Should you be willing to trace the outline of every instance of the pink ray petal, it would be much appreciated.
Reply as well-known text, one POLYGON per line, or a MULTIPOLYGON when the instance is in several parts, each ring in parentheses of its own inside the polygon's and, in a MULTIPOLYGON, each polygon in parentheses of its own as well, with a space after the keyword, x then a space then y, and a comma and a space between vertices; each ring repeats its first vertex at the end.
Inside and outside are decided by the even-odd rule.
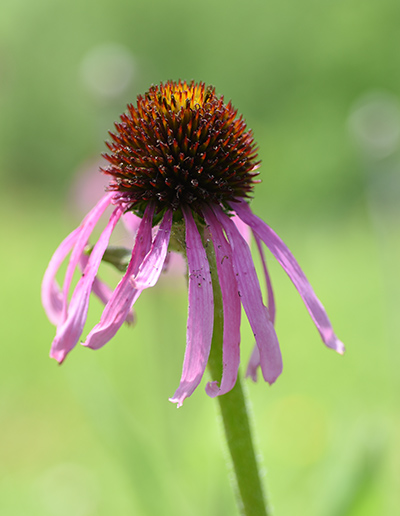
POLYGON ((79 228, 79 234, 71 255, 65 275, 63 287, 63 319, 65 320, 67 316, 68 304, 68 295, 73 275, 80 258, 83 253, 89 237, 98 221, 105 210, 111 203, 115 193, 111 192, 105 195, 88 214, 83 221, 79 228))
POLYGON ((267 305, 270 318, 271 321, 274 325, 275 321, 276 309, 274 295, 271 281, 270 276, 268 271, 265 257, 263 249, 262 250, 261 240, 257 233, 253 232, 253 235, 255 239, 256 243, 261 259, 265 278, 266 282, 267 292, 267 298, 268 302, 267 305))
POLYGON ((152 230, 152 222, 155 208, 153 204, 149 204, 146 209, 136 237, 131 259, 126 272, 120 281, 104 309, 99 323, 92 329, 83 345, 93 349, 98 349, 105 345, 117 332, 122 325, 136 300, 142 292, 133 288, 131 281, 131 276, 137 272, 141 263, 149 251, 151 246, 152 230))
POLYGON ((248 244, 250 245, 250 228, 236 215, 232 216, 232 220, 235 224, 240 233, 247 243, 248 244))
MULTIPOLYGON (((110 299, 113 293, 113 291, 106 283, 102 281, 96 276, 93 283, 92 287, 92 291, 105 306, 110 299)), ((89 256, 90 255, 84 254, 81 257, 79 265, 83 272, 88 262, 89 256)), ((125 320, 126 324, 133 324, 134 320, 134 314, 132 309, 128 314, 125 320)))
POLYGON ((141 290, 154 286, 156 284, 163 269, 167 254, 171 231, 172 223, 172 210, 167 210, 160 225, 152 246, 149 252, 140 265, 138 272, 134 275, 132 275, 131 282, 134 289, 141 290))
POLYGON ((245 377, 251 377, 254 382, 258 381, 257 380, 257 372, 258 368, 261 364, 260 363, 260 355, 259 350, 257 345, 253 346, 253 350, 247 366, 245 377))
POLYGON ((140 217, 139 217, 129 210, 128 212, 125 212, 122 218, 122 221, 127 231, 133 235, 135 235, 139 228, 141 220, 140 217))
POLYGON ((186 261, 183 255, 178 252, 170 251, 167 255, 166 259, 164 263, 163 272, 171 276, 184 276, 186 273, 186 261))
POLYGON ((55 325, 60 323, 62 319, 63 307, 63 296, 59 286, 55 278, 60 267, 68 254, 76 243, 81 228, 77 228, 67 236, 61 243, 53 255, 45 272, 42 283, 41 292, 42 303, 49 321, 55 325))
MULTIPOLYGON (((266 261, 263 249, 262 250, 261 240, 257 234, 253 232, 257 247, 261 258, 264 274, 266 280, 268 304, 267 305, 270 319, 273 324, 275 323, 275 316, 276 312, 274 295, 271 281, 269 273, 267 267, 266 261)), ((257 370, 260 365, 260 357, 259 350, 256 344, 254 347, 247 367, 245 377, 251 377, 254 382, 258 381, 257 380, 257 370)))
POLYGON ((260 237, 275 257, 291 279, 303 300, 326 346, 337 351, 338 353, 343 354, 345 349, 343 343, 337 338, 324 308, 320 301, 316 295, 302 270, 288 248, 276 233, 264 222, 258 217, 252 213, 246 201, 240 200, 231 204, 232 208, 244 222, 250 226, 260 237))
POLYGON ((83 330, 87 315, 90 295, 93 283, 112 232, 115 226, 122 214, 122 209, 118 206, 113 212, 107 225, 98 240, 91 253, 86 267, 74 290, 68 311, 66 320, 57 328, 57 332, 50 351, 50 356, 61 363, 76 344, 83 330))
POLYGON ((170 400, 180 407, 185 399, 191 395, 200 382, 206 367, 210 351, 213 328, 213 318, 214 314, 213 295, 210 270, 205 250, 199 233, 189 208, 182 208, 186 225, 186 242, 189 278, 189 302, 186 347, 182 373, 180 384, 174 395, 170 400))
POLYGON ((223 333, 223 372, 220 387, 216 381, 208 383, 206 387, 207 394, 211 397, 224 394, 230 391, 234 386, 236 382, 240 360, 240 333, 241 305, 236 278, 233 268, 232 261, 232 250, 225 237, 220 224, 211 209, 208 207, 202 210, 210 230, 215 252, 218 276, 222 295, 224 320, 223 333))
POLYGON ((272 322, 270 321, 267 308, 263 304, 260 287, 249 247, 230 218, 218 207, 214 207, 213 210, 224 229, 228 237, 232 249, 233 259, 233 265, 240 291, 241 300, 253 331, 260 354, 261 368, 264 379, 271 384, 278 378, 282 371, 282 359, 278 341, 272 322))

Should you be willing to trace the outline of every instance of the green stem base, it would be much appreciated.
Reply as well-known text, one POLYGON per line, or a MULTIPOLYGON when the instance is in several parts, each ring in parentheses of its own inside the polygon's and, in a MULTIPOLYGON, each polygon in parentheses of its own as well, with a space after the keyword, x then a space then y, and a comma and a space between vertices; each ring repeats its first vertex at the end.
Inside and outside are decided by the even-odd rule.
MULTIPOLYGON (((235 475, 237 500, 241 514, 245 516, 270 516, 271 512, 267 507, 261 481, 259 469, 254 449, 246 402, 239 374, 234 388, 226 394, 217 397, 222 417, 225 435, 235 475)), ((223 324, 224 324, 222 298, 216 267, 214 249, 209 239, 205 246, 209 262, 212 278, 214 298, 214 328, 210 355, 208 365, 212 380, 220 381, 222 370, 223 324)))

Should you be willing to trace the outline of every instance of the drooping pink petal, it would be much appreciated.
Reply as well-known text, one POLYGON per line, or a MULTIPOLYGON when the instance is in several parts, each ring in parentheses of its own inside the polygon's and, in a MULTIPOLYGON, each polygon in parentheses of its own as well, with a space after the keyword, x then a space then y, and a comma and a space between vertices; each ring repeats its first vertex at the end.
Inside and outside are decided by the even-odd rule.
POLYGON ((240 233, 247 243, 248 244, 250 244, 250 228, 236 215, 232 216, 232 220, 235 224, 240 233))
POLYGON ((88 214, 83 221, 79 228, 78 237, 70 257, 64 280, 63 289, 63 320, 65 320, 67 316, 68 304, 68 295, 74 272, 79 262, 80 257, 83 253, 89 237, 98 221, 105 210, 111 203, 114 193, 110 192, 105 195, 88 214))
POLYGON ((141 220, 140 217, 139 217, 129 210, 128 212, 125 212, 122 218, 122 221, 127 231, 133 235, 135 235, 139 228, 141 220))
MULTIPOLYGON (((93 283, 92 287, 92 291, 105 306, 110 299, 112 295, 113 291, 106 283, 102 281, 96 276, 93 283)), ((84 253, 81 257, 79 265, 82 271, 83 272, 87 264, 89 257, 90 256, 84 253)), ((134 314, 132 309, 128 314, 125 320, 126 323, 131 324, 134 322, 134 314)))
POLYGON ((55 278, 58 271, 62 263, 75 244, 81 228, 77 228, 67 236, 59 246, 53 255, 45 272, 42 283, 41 294, 42 303, 49 321, 55 325, 60 323, 62 319, 63 305, 63 297, 59 286, 55 278))
POLYGON ((265 380, 270 384, 274 382, 282 372, 282 359, 278 341, 274 327, 269 317, 267 308, 263 304, 260 287, 252 259, 250 249, 232 221, 217 205, 213 209, 219 221, 222 225, 228 237, 232 249, 233 261, 233 265, 240 291, 240 297, 254 335, 260 354, 261 369, 265 380))
MULTIPOLYGON (((265 255, 264 254, 259 236, 254 232, 253 233, 257 247, 260 254, 261 259, 265 277, 266 280, 268 304, 267 305, 270 319, 273 324, 275 323, 275 312, 276 314, 275 302, 272 285, 266 263, 265 255)), ((257 370, 260 365, 260 356, 259 351, 257 345, 255 345, 252 352, 246 371, 246 377, 251 377, 254 382, 258 381, 257 380, 257 370)))
POLYGON ((122 214, 122 209, 118 206, 113 212, 107 225, 98 240, 91 253, 86 267, 74 290, 68 311, 66 320, 57 328, 56 336, 51 347, 50 356, 61 363, 76 344, 83 330, 87 315, 90 294, 92 289, 92 286, 104 253, 106 249, 112 232, 115 226, 122 214))
POLYGON ((211 209, 207 207, 203 211, 206 222, 209 226, 211 233, 215 253, 219 282, 222 296, 224 320, 223 331, 223 372, 220 387, 216 381, 208 383, 206 387, 207 394, 211 397, 224 394, 230 391, 234 386, 236 382, 240 360, 240 331, 241 305, 236 278, 233 268, 232 259, 232 250, 225 237, 220 224, 211 209))
POLYGON ((170 251, 167 255, 166 259, 164 263, 163 272, 164 272, 172 276, 176 276, 183 277, 186 273, 186 265, 187 267, 186 261, 182 254, 178 252, 170 251))
POLYGON ((172 223, 172 210, 167 210, 159 227, 155 238, 150 250, 139 267, 139 270, 131 277, 131 282, 134 289, 141 290, 154 286, 157 282, 162 271, 167 254, 171 231, 172 223))
POLYGON ((117 332, 122 325, 136 300, 142 292, 133 288, 131 281, 131 276, 137 273, 138 269, 144 258, 149 251, 151 246, 152 230, 152 222, 155 208, 153 204, 149 204, 146 208, 144 215, 139 227, 132 252, 132 256, 126 272, 120 281, 104 309, 99 323, 92 329, 83 345, 93 349, 98 349, 105 345, 117 332))
POLYGON ((275 321, 276 309, 274 295, 271 281, 269 273, 267 267, 265 256, 262 247, 260 237, 253 231, 253 235, 255 239, 256 243, 261 259, 265 278, 266 282, 267 292, 267 298, 268 302, 267 305, 270 318, 271 321, 274 325, 275 321))
POLYGON ((261 364, 260 363, 260 355, 259 350, 257 345, 256 344, 253 348, 252 354, 251 354, 246 371, 245 377, 251 377, 254 382, 258 381, 257 380, 257 372, 258 368, 261 364))
POLYGON ((186 242, 189 278, 188 292, 189 302, 187 329, 187 341, 180 385, 170 401, 176 403, 179 408, 185 399, 191 395, 200 382, 205 370, 210 351, 213 328, 213 320, 214 312, 211 276, 208 262, 201 238, 190 210, 184 207, 182 210, 185 218, 186 228, 186 242))
POLYGON ((254 230, 260 237, 275 257, 291 279, 303 300, 326 346, 337 351, 342 355, 345 349, 343 343, 337 338, 324 308, 314 292, 304 273, 288 248, 276 233, 264 222, 260 218, 253 214, 248 205, 244 200, 240 200, 231 204, 232 209, 238 214, 240 218, 254 230))

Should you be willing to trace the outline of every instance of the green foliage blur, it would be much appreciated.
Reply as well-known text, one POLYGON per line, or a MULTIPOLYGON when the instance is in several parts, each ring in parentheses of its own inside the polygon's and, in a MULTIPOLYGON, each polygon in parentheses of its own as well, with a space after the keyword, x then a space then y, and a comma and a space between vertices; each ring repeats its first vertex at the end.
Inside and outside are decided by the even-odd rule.
MULTIPOLYGON (((396 0, 366 1, 267 0, 185 2, 181 0, 69 0, 3 0, 0 6, 0 208, 1 225, 0 468, 0 514, 8 516, 170 516, 237 515, 225 461, 225 450, 215 402, 204 393, 204 382, 179 411, 169 401, 179 382, 185 344, 187 296, 184 278, 165 278, 138 300, 136 327, 124 327, 106 347, 96 353, 78 346, 61 367, 47 357, 54 332, 40 305, 40 280, 54 250, 96 200, 96 188, 80 198, 79 179, 96 168, 107 134, 126 106, 153 83, 176 78, 201 80, 214 85, 244 116, 255 135, 263 165, 252 207, 285 240, 306 272, 347 349, 343 358, 325 349, 294 287, 270 256, 269 263, 277 300, 277 330, 284 358, 284 373, 274 386, 246 381, 271 504, 277 516, 392 516, 400 512, 399 312, 400 304, 400 158, 399 147, 400 57, 400 3, 396 0)), ((242 326, 242 364, 246 363, 254 343, 245 317, 242 326)), ((87 327, 98 322, 102 306, 93 298, 87 327)), ((119 277, 104 264, 103 275, 116 283, 119 277)))

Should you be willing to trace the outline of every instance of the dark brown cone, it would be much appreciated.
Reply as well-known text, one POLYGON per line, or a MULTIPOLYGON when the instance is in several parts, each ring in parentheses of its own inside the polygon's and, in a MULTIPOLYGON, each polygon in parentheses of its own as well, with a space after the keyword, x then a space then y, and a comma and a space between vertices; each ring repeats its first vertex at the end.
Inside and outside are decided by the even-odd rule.
POLYGON ((121 115, 121 122, 115 124, 116 132, 110 134, 112 142, 107 143, 110 153, 104 155, 111 165, 102 171, 113 177, 109 188, 121 193, 121 198, 133 211, 142 212, 149 201, 156 202, 158 212, 169 206, 175 210, 182 205, 188 205, 197 212, 203 204, 221 204, 228 209, 227 203, 238 197, 247 197, 252 190, 259 165, 252 132, 248 130, 242 117, 237 117, 237 112, 230 103, 224 104, 223 97, 217 97, 213 87, 205 87, 205 83, 168 82, 159 86, 152 86, 144 97, 138 96, 136 107, 128 104, 128 113, 121 115))

